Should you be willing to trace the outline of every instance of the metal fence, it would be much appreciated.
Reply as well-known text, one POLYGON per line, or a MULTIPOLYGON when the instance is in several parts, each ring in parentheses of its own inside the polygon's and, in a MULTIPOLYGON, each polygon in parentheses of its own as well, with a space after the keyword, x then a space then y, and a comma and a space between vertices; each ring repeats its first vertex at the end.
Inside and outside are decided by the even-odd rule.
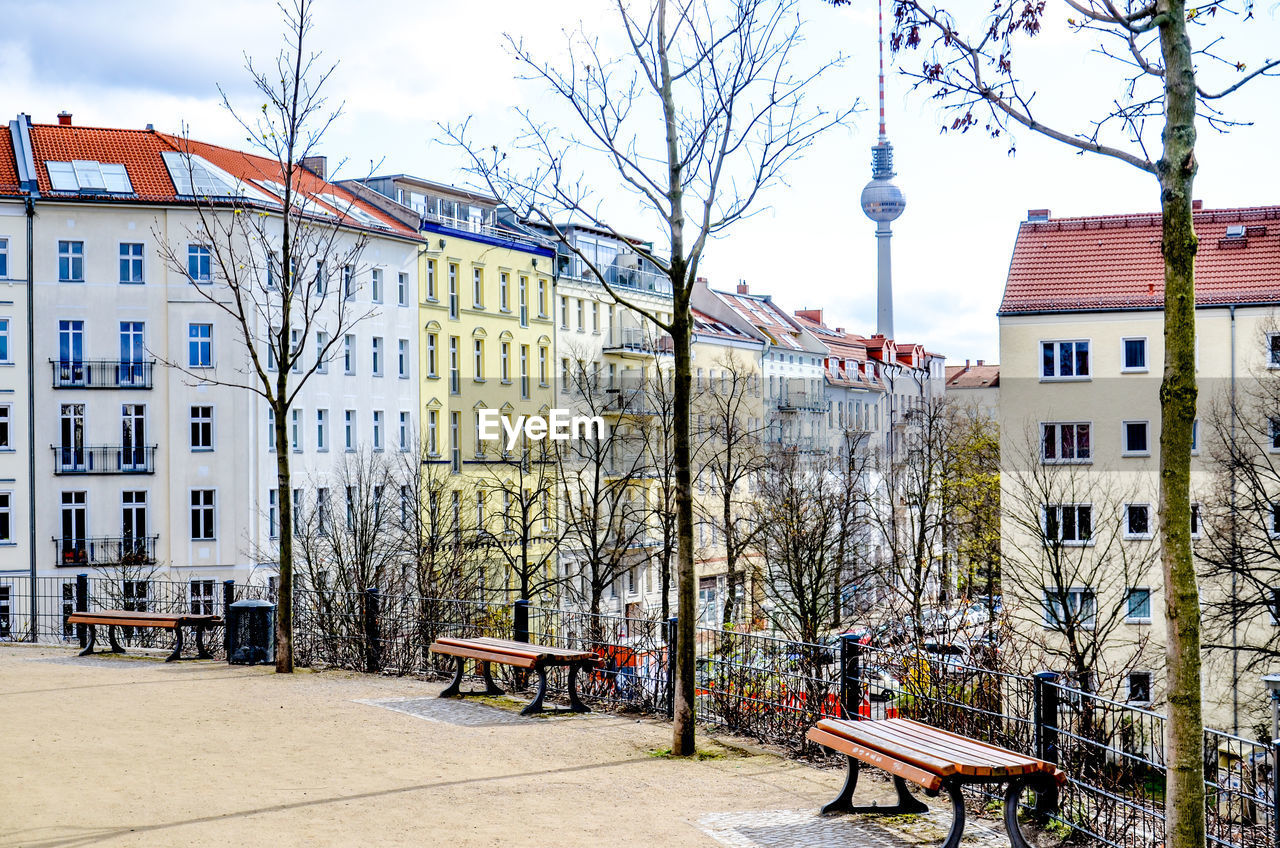
MULTIPOLYGON (((1115 848, 1153 848, 1164 842, 1164 717, 1158 713, 1066 686, 1053 674, 1015 675, 984 667, 962 664, 919 647, 872 648, 847 637, 825 646, 730 630, 696 628, 695 707, 701 721, 813 757, 826 755, 805 741, 807 729, 821 717, 853 719, 911 718, 1057 763, 1069 776, 1051 820, 1081 836, 1115 848)), ((605 663, 579 682, 582 699, 619 710, 669 715, 672 703, 675 621, 602 615, 542 606, 384 594, 372 589, 361 592, 294 592, 294 647, 297 664, 393 674, 446 675, 452 661, 432 655, 428 646, 439 636, 495 636, 598 653, 605 663)), ((1280 848, 1276 810, 1277 746, 1207 729, 1204 738, 1209 842, 1228 848, 1280 848)), ((208 581, 124 580, 83 576, 37 580, 35 641, 79 643, 81 634, 65 620, 74 610, 115 608, 224 614, 228 602, 249 597, 272 599, 270 587, 208 581)), ((16 581, 0 599, 0 638, 31 639, 29 598, 16 581)), ((153 648, 170 637, 149 630, 122 628, 123 645, 153 648)), ((500 672, 508 689, 526 687, 528 675, 510 668, 500 672)), ((549 690, 563 693, 568 686, 564 670, 549 675, 549 690)), ((221 639, 210 646, 222 657, 221 639)))

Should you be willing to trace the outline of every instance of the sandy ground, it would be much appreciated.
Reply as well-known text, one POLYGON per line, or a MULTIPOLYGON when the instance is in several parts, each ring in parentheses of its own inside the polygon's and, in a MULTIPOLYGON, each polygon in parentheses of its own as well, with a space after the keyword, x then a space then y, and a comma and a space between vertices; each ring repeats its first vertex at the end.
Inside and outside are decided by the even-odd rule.
POLYGON ((268 670, 205 662, 160 663, 151 659, 75 658, 73 651, 51 648, 0 646, 0 736, 5 776, 0 794, 0 845, 45 848, 94 845, 123 846, 708 846, 720 844, 698 829, 697 821, 708 814, 750 810, 815 809, 837 793, 842 775, 756 751, 696 762, 655 757, 651 751, 670 746, 669 725, 610 714, 510 722, 510 714, 493 713, 501 722, 468 726, 429 720, 359 701, 434 697, 443 684, 336 672, 275 675, 268 670))

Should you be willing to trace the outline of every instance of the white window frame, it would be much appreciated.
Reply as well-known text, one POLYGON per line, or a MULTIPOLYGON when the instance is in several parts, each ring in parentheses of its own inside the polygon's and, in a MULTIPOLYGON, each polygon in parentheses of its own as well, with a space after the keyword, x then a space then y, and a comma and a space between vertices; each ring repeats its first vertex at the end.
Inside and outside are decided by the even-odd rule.
POLYGON ((397 305, 403 307, 409 306, 408 293, 408 280, 409 276, 407 272, 398 272, 397 279, 397 305))
POLYGON ((212 251, 209 246, 201 243, 189 243, 187 254, 187 275, 190 283, 198 285, 212 283, 212 251), (192 274, 192 260, 196 261, 196 274, 192 274), (208 266, 207 273, 203 267, 207 262, 208 266))
POLYGON ((352 409, 344 409, 344 450, 347 452, 354 452, 358 444, 358 437, 356 415, 356 410, 352 409))
POLYGON ((1037 347, 1038 367, 1041 382, 1071 382, 1088 381, 1092 379, 1093 363, 1091 338, 1068 338, 1066 339, 1042 339, 1037 347), (1061 360, 1060 349, 1062 344, 1083 344, 1087 346, 1088 373, 1084 375, 1075 374, 1063 376, 1059 373, 1061 360), (1043 373, 1043 347, 1050 344, 1054 345, 1053 367, 1054 373, 1048 376, 1043 373))
POLYGON ((12 350, 11 319, 7 317, 0 317, 0 340, 4 341, 0 348, 0 365, 13 365, 12 350))
POLYGON ((399 411, 399 443, 401 452, 406 452, 409 450, 411 441, 411 426, 410 413, 407 411, 399 411))
POLYGON ((371 341, 372 373, 374 377, 382 377, 384 373, 384 354, 383 347, 384 337, 374 336, 371 341))
MULTIPOLYGON (((1093 421, 1051 421, 1040 423, 1041 431, 1040 458, 1041 464, 1048 465, 1092 464, 1093 434, 1093 421), (1064 458, 1060 456, 1050 458, 1045 456, 1045 446, 1048 441, 1048 435, 1051 430, 1053 434, 1052 444, 1055 448, 1055 453, 1062 454, 1061 447, 1062 443, 1061 432, 1061 427, 1087 427, 1089 455, 1085 457, 1064 458)), ((1074 444, 1078 445, 1078 430, 1075 434, 1074 444)))
POLYGON ((125 279, 124 273, 120 273, 119 285, 145 285, 146 274, 145 261, 145 244, 137 242, 119 242, 119 267, 122 272, 126 266, 122 263, 127 263, 131 278, 136 262, 137 279, 125 279), (139 254, 135 256, 131 250, 135 247, 140 248, 139 254), (125 247, 131 248, 129 254, 125 254, 125 247))
POLYGON ((1124 600, 1125 608, 1125 622, 1128 624, 1152 624, 1152 619, 1151 615, 1152 607, 1152 601, 1154 594, 1152 590, 1149 586, 1134 586, 1126 588, 1124 600), (1147 616, 1133 616, 1131 612, 1130 596, 1135 592, 1147 592, 1147 598, 1146 604, 1147 608, 1147 616))
POLYGON ((384 449, 385 414, 383 410, 372 410, 372 450, 376 452, 382 452, 384 449))
POLYGON ((189 322, 188 327, 188 368, 211 368, 215 367, 213 324, 205 322, 189 322), (200 349, 207 347, 208 353, 207 361, 202 357, 200 362, 193 361, 191 356, 193 339, 200 349), (208 328, 208 336, 192 336, 192 330, 197 327, 208 328))
POLYGON ((1123 537, 1127 540, 1151 540, 1154 536, 1154 512, 1150 503, 1127 503, 1123 505, 1123 537), (1133 533, 1130 528, 1130 510, 1136 507, 1145 509, 1147 513, 1147 531, 1142 533, 1133 533))
POLYGON ((203 513, 207 510, 212 512, 211 528, 211 536, 197 536, 192 532, 191 537, 192 542, 217 541, 218 520, 217 507, 218 501, 216 488, 208 489, 202 489, 191 488, 189 492, 189 530, 191 524, 195 519, 197 509, 203 513), (196 504, 194 499, 197 492, 212 492, 212 504, 196 504))
POLYGON ((316 426, 317 452, 328 452, 329 448, 329 410, 326 408, 318 408, 316 411, 316 426))
MULTIPOLYGON (((1091 503, 1056 503, 1042 506, 1042 528, 1045 541, 1058 543, 1066 547, 1083 547, 1094 546, 1094 536, 1093 532, 1095 525, 1093 518, 1091 503), (1085 508, 1089 509, 1090 527, 1090 535, 1084 539, 1072 538, 1074 539, 1052 538, 1048 532, 1048 510, 1053 509, 1063 510, 1068 508, 1077 510, 1075 525, 1079 527, 1078 516, 1078 509, 1085 508)), ((1059 530, 1061 535, 1062 524, 1061 517, 1059 516, 1059 530)))
POLYGON ((1122 421, 1121 437, 1122 457, 1151 457, 1151 421, 1134 419, 1122 421), (1144 424, 1146 435, 1146 449, 1138 450, 1132 449, 1129 444, 1129 425, 1144 424))
POLYGON ((410 379, 409 357, 410 353, 410 345, 408 339, 398 339, 398 375, 399 379, 410 379))
POLYGON ((383 287, 384 274, 382 268, 373 268, 371 271, 371 302, 379 304, 383 303, 384 292, 383 287))
MULTIPOLYGON (((1072 596, 1091 597, 1093 604, 1092 616, 1080 622, 1080 627, 1085 630, 1092 630, 1096 627, 1097 617, 1097 592, 1091 587, 1074 585, 1062 590, 1057 587, 1047 586, 1043 587, 1042 601, 1043 621, 1044 629, 1050 631, 1061 631, 1065 629, 1065 625, 1055 620, 1051 606, 1051 595, 1065 594, 1068 605, 1070 605, 1072 596)), ((1082 605, 1077 608, 1083 609, 1082 605)))
POLYGON ((58 283, 85 283, 85 259, 84 242, 80 240, 58 240, 58 283), (64 277, 62 267, 64 258, 67 264, 67 273, 64 277), (79 275, 76 274, 76 262, 79 262, 79 275))
POLYGON ((0 515, 4 516, 7 520, 8 531, 7 535, 0 535, 0 545, 5 546, 12 546, 18 544, 14 538, 13 509, 14 494, 12 490, 0 490, 0 515))
POLYGON ((189 446, 191 452, 212 452, 215 448, 215 412, 213 404, 194 404, 189 406, 189 446), (209 437, 207 445, 197 445, 192 437, 196 426, 207 424, 209 437), (194 411, 198 409, 208 409, 208 418, 197 418, 194 411))
POLYGON ((1280 369, 1280 346, 1277 346, 1277 339, 1280 339, 1280 332, 1266 333, 1267 343, 1267 348, 1263 354, 1266 356, 1268 369, 1280 369))
POLYGON ((1121 373, 1145 373, 1149 372, 1148 357, 1149 350, 1148 337, 1144 336, 1131 336, 1121 338, 1121 373), (1143 360, 1144 364, 1141 366, 1129 366, 1127 363, 1127 343, 1131 341, 1140 341, 1142 345, 1143 360))
POLYGON ((1126 690, 1125 703, 1141 706, 1151 705, 1154 691, 1155 676, 1150 670, 1133 669, 1126 674, 1126 690), (1132 696, 1132 678, 1136 675, 1144 675, 1147 679, 1147 699, 1134 699, 1132 696))
POLYGON ((343 344, 344 374, 350 376, 356 375, 356 336, 353 334, 344 334, 343 344))

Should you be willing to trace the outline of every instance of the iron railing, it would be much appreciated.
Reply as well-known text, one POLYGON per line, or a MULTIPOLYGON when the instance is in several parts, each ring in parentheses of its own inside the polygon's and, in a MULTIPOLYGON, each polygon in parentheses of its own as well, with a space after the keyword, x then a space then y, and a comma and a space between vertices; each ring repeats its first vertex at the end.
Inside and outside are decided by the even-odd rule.
POLYGON ((152 389, 156 360, 50 360, 52 376, 52 387, 56 389, 67 388, 110 389, 152 389))
POLYGON ((152 474, 155 470, 155 456, 158 446, 65 446, 51 445, 54 459, 54 473, 58 475, 85 474, 152 474))
POLYGON ((117 537, 56 537, 52 538, 56 553, 56 566, 155 566, 158 536, 131 537, 121 536, 117 537))

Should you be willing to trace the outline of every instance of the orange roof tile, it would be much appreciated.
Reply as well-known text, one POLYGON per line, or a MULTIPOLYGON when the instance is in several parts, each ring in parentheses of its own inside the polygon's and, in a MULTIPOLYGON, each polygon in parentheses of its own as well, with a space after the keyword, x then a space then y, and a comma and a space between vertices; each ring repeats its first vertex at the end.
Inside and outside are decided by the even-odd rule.
MULTIPOLYGON (((1142 214, 1069 218, 1021 223, 999 314, 1162 308, 1164 296, 1160 214, 1142 214)), ((1200 242, 1195 264, 1197 304, 1280 303, 1280 206, 1265 207, 1195 211, 1194 224, 1200 242), (1245 238, 1227 239, 1227 227, 1245 227, 1245 238)))
POLYGON ((955 365, 945 366, 946 379, 945 384, 947 389, 970 389, 999 387, 999 364, 980 363, 973 365, 955 365))
POLYGON ((11 136, 5 127, 5 131, 0 131, 0 194, 21 194, 21 189, 11 136))

